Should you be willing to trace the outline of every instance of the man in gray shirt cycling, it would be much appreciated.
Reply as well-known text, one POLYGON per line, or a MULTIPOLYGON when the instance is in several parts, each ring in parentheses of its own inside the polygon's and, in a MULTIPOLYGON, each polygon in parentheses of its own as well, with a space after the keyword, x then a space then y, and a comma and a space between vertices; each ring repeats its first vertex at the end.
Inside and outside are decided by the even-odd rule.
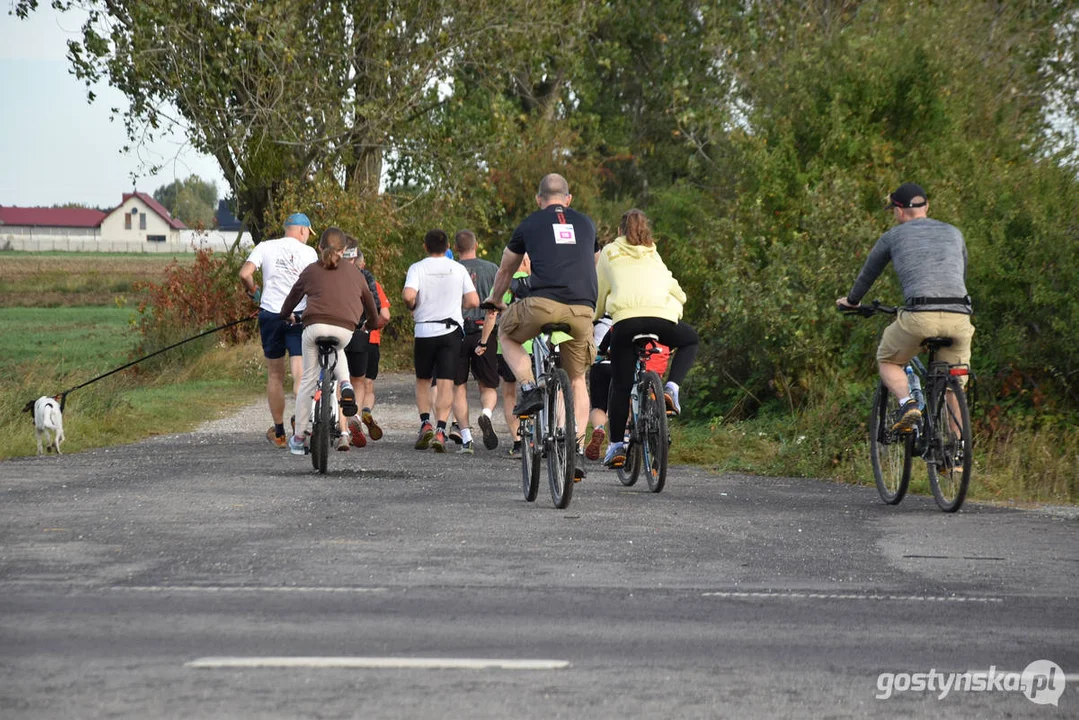
POLYGON ((969 320, 973 310, 966 286, 967 251, 962 233, 953 226, 927 217, 928 203, 926 192, 917 184, 906 182, 890 195, 889 208, 898 224, 882 235, 875 244, 849 293, 837 299, 839 308, 855 308, 890 261, 895 269, 906 300, 896 319, 884 332, 877 353, 880 378, 900 402, 900 416, 893 429, 910 433, 922 415, 917 403, 911 398, 904 366, 917 354, 924 338, 937 336, 953 338, 952 346, 939 350, 937 359, 954 364, 969 364, 974 328, 969 320))

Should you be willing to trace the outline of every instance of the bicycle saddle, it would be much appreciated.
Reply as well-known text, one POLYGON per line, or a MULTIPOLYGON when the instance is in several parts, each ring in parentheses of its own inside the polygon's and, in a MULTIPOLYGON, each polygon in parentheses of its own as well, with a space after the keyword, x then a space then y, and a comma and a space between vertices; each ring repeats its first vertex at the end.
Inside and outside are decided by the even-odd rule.
POLYGON ((320 336, 315 338, 315 342, 319 349, 325 351, 336 350, 339 345, 339 338, 328 336, 320 336))
POLYGON ((633 341, 638 347, 642 347, 646 345, 650 342, 658 343, 659 339, 657 335, 653 334, 638 334, 633 337, 633 341))
POLYGON ((953 338, 949 337, 928 337, 923 340, 922 344, 929 350, 933 352, 945 347, 950 347, 953 343, 953 338))
POLYGON ((542 326, 540 331, 546 334, 552 334, 555 332, 563 332, 569 334, 571 333, 571 325, 564 323, 550 323, 542 326))

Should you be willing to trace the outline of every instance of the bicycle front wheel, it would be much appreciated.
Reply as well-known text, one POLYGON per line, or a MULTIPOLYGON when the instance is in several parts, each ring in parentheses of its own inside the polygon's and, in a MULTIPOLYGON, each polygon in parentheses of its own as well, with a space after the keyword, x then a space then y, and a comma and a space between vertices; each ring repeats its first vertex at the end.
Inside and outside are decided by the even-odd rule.
POLYGON ((654 493, 660 493, 665 485, 667 471, 669 446, 667 425, 666 408, 662 383, 657 373, 650 371, 644 375, 641 388, 642 452, 643 466, 647 474, 649 489, 654 493))
POLYGON ((962 386, 957 378, 948 377, 947 382, 938 384, 934 391, 932 410, 933 437, 930 444, 931 452, 927 465, 930 485, 937 504, 944 512, 957 512, 962 505, 968 490, 972 467, 972 435, 967 400, 962 386))
POLYGON ((533 421, 529 418, 521 418, 520 423, 519 435, 521 442, 521 454, 522 486, 523 493, 527 502, 533 502, 537 497, 539 485, 540 463, 540 453, 535 437, 533 421))
POLYGON ((332 416, 333 404, 322 388, 316 389, 315 404, 311 442, 311 452, 312 462, 315 470, 322 474, 326 473, 331 441, 331 424, 337 419, 332 416))
POLYGON ((556 508, 562 509, 568 506, 572 497, 576 459, 576 439, 573 398, 568 376, 564 369, 556 368, 549 375, 547 385, 547 404, 545 410, 547 414, 547 462, 548 477, 553 503, 556 508))
POLYGON ((881 498, 886 504, 893 505, 898 504, 906 494, 910 481, 913 453, 914 433, 900 434, 892 431, 891 427, 898 412, 898 401, 883 383, 879 383, 874 397, 870 421, 870 445, 872 465, 877 488, 881 498))

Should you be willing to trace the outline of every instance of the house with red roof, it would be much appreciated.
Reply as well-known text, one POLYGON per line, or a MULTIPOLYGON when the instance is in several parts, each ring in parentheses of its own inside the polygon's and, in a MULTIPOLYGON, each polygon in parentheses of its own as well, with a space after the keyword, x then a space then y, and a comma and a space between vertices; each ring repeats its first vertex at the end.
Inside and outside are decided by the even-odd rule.
POLYGON ((106 215, 100 224, 102 238, 128 243, 174 243, 180 241, 180 231, 186 229, 184 223, 171 217, 170 213, 150 195, 140 192, 124 193, 122 203, 106 215))
POLYGON ((0 206, 0 250, 42 250, 182 252, 191 250, 192 234, 181 221, 171 217, 170 213, 150 195, 138 191, 123 194, 121 205, 108 212, 78 208, 25 208, 0 206))

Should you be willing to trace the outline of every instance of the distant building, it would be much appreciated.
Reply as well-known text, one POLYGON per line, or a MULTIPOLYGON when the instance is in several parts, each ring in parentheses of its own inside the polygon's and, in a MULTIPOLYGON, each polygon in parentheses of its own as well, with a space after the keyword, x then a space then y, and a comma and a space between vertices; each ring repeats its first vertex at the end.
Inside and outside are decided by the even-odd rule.
POLYGON ((5 243, 30 240, 34 238, 75 237, 86 239, 93 239, 97 237, 102 220, 106 217, 106 213, 97 210, 81 208, 34 208, 4 207, 0 206, 0 249, 4 249, 5 243))
POLYGON ((223 199, 219 201, 217 212, 215 216, 215 225, 218 230, 225 231, 239 231, 243 224, 234 214, 229 205, 229 201, 223 199))
MULTIPOLYGON (((0 250, 48 251, 53 250, 123 252, 189 252, 201 247, 226 250, 236 239, 235 234, 228 238, 223 232, 190 230, 150 195, 138 191, 123 194, 121 204, 107 213, 96 210, 72 208, 34 208, 0 207, 0 250)), ((250 235, 244 232, 240 245, 251 245, 250 235)))
POLYGON ((180 242, 180 231, 186 229, 186 225, 180 221, 171 217, 168 211, 150 195, 140 192, 124 193, 122 203, 105 216, 100 225, 102 239, 117 240, 127 243, 149 242, 153 243, 180 242))

